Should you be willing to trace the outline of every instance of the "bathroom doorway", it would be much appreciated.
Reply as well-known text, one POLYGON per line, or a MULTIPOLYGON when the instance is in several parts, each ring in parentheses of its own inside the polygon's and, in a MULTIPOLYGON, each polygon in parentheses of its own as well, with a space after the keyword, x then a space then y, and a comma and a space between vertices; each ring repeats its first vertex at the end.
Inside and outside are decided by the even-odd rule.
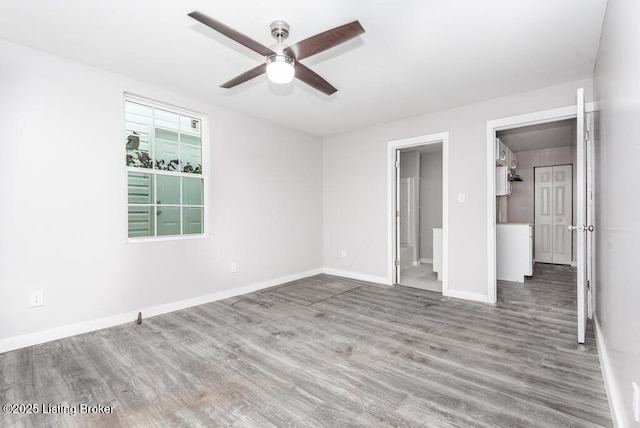
POLYGON ((392 213, 391 223, 392 263, 391 283, 445 294, 446 286, 446 229, 447 217, 446 196, 447 188, 446 177, 447 141, 442 137, 446 134, 438 134, 435 138, 421 137, 389 143, 391 168, 390 172, 391 182, 390 190, 392 213))

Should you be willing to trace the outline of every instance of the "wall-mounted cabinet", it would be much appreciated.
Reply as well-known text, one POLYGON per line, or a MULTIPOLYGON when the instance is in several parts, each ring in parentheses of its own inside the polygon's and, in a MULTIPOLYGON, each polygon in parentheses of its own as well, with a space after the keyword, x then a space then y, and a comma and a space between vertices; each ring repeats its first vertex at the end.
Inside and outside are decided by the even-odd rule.
POLYGON ((503 196, 511 194, 512 186, 509 180, 509 174, 510 170, 505 166, 497 166, 495 169, 495 186, 496 196, 503 196))

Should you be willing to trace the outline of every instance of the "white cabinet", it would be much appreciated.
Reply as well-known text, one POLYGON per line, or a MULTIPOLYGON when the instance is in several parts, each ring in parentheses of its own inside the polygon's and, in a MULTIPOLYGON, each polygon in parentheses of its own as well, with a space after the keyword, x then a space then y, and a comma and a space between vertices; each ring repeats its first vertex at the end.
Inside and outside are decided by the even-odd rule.
POLYGON ((496 138, 495 150, 496 164, 497 165, 502 166, 507 165, 508 150, 509 150, 499 138, 496 138))
POLYGON ((517 282, 524 282, 524 277, 533 275, 533 225, 524 223, 506 223, 496 225, 496 271, 497 279, 501 280, 517 282))
POLYGON ((503 196, 511 194, 512 186, 509 180, 509 169, 505 166, 497 166, 495 169, 495 192, 496 196, 503 196))

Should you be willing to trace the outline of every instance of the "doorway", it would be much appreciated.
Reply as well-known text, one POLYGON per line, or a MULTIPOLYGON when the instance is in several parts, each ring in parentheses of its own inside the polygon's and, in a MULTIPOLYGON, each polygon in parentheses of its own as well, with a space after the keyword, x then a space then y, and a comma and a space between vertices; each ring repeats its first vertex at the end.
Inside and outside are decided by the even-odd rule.
POLYGON ((593 104, 585 105, 583 89, 577 89, 577 105, 513 117, 487 121, 487 194, 488 208, 487 225, 488 241, 487 253, 488 273, 487 277, 488 283, 488 303, 497 304, 496 245, 496 216, 500 208, 495 202, 497 176, 494 172, 496 163, 496 137, 499 132, 531 125, 547 124, 570 119, 576 119, 576 141, 576 178, 575 183, 577 207, 574 217, 574 224, 567 227, 574 232, 577 273, 577 284, 578 342, 583 344, 585 335, 587 314, 587 302, 591 293, 590 285, 587 281, 591 267, 592 254, 589 247, 588 232, 593 230, 589 216, 593 202, 593 196, 590 192, 587 200, 587 189, 590 177, 593 158, 588 156, 590 141, 590 114, 585 113, 593 111, 593 104))
POLYGON ((388 142, 388 154, 389 264, 389 284, 394 285, 402 285, 447 294, 447 232, 448 220, 447 216, 448 168, 448 133, 441 133, 388 142))
MULTIPOLYGON (((513 229, 517 224, 523 227, 532 225, 532 249, 528 263, 532 265, 533 261, 540 263, 575 265, 575 241, 567 226, 573 225, 573 213, 576 206, 575 178, 574 173, 576 169, 576 119, 572 118, 533 125, 520 126, 496 132, 496 139, 506 152, 511 161, 508 167, 507 185, 498 186, 496 181, 496 223, 499 235, 508 224, 513 229)), ((500 265, 505 262, 498 257, 496 261, 498 273, 510 270, 500 265)), ((496 167, 496 180, 500 178, 504 179, 504 166, 496 167)), ((497 254, 512 253, 511 249, 505 250, 498 247, 497 254)), ((511 280, 498 275, 497 280, 511 280)), ((520 274, 520 283, 524 279, 520 274)), ((532 272, 525 275, 530 276, 532 272)))
POLYGON ((400 178, 398 211, 399 215, 399 231, 398 235, 400 247, 399 258, 399 273, 397 277, 397 284, 442 293, 442 268, 439 257, 433 254, 442 254, 442 215, 443 209, 442 184, 443 180, 442 143, 433 143, 426 145, 399 149, 400 153, 399 174, 400 178))

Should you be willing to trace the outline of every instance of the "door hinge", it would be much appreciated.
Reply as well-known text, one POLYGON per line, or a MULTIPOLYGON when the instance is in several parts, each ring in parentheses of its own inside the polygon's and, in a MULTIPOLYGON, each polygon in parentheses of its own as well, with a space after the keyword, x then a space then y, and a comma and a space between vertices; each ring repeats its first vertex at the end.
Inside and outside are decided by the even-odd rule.
POLYGON ((396 218, 400 218, 400 212, 398 209, 396 212, 396 218))
POLYGON ((398 160, 396 160, 394 166, 395 164, 395 167, 396 169, 400 167, 400 161, 398 160))
POLYGON ((395 266, 398 267, 400 266, 400 260, 396 259, 395 262, 395 266))
POLYGON ((590 131, 588 130, 586 130, 584 134, 584 138, 585 142, 588 142, 590 139, 590 131))

